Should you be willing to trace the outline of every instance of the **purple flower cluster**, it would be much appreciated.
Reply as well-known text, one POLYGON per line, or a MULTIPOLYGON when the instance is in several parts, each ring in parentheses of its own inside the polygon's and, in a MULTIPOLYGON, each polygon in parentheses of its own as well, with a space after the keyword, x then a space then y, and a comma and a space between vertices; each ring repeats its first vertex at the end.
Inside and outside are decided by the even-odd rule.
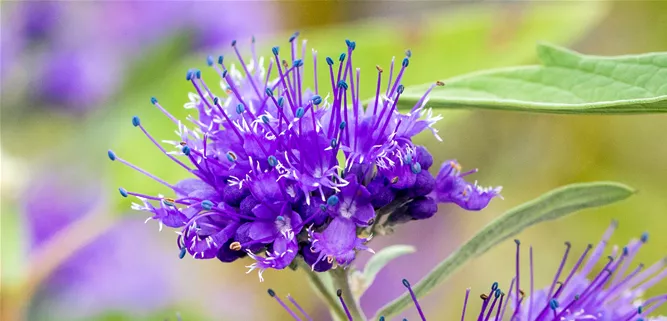
MULTIPOLYGON (((613 232, 618 225, 615 221, 605 233, 601 241, 595 248, 589 245, 566 276, 562 272, 570 252, 571 244, 567 242, 565 253, 551 285, 535 292, 533 288, 533 265, 532 246, 530 252, 530 282, 531 293, 528 297, 520 287, 519 260, 520 241, 516 240, 517 248, 517 271, 506 295, 500 288, 498 283, 494 281, 489 293, 479 295, 483 302, 479 313, 472 316, 482 321, 509 319, 513 321, 549 321, 553 320, 568 321, 594 320, 611 321, 667 321, 666 316, 650 316, 652 312, 667 302, 667 294, 658 295, 648 299, 641 299, 645 291, 667 278, 667 259, 662 260, 645 269, 642 263, 631 269, 632 262, 639 250, 648 241, 648 234, 644 233, 640 238, 631 240, 629 244, 621 249, 615 245, 610 256, 604 257, 603 253, 613 232), (600 272, 590 273, 593 269, 603 259, 604 266, 600 272), (592 252, 585 264, 584 260, 592 252), (513 311, 507 312, 510 305, 513 311), (563 281, 557 281, 565 276, 563 281)), ((409 292, 422 321, 426 321, 425 315, 408 281, 404 279, 402 282, 409 292)), ((296 312, 290 309, 271 289, 268 293, 296 320, 302 320, 296 312)), ((461 321, 466 319, 470 289, 466 289, 461 321)), ((290 295, 288 298, 307 320, 313 320, 290 295)), ((339 290, 338 296, 349 320, 353 321, 339 290)), ((385 317, 380 317, 380 321, 384 321, 385 317)))
POLYGON ((142 203, 133 205, 134 209, 148 212, 163 225, 180 229, 178 240, 182 258, 187 253, 198 259, 217 258, 226 263, 247 255, 257 261, 248 268, 259 270, 260 280, 265 269, 285 269, 299 256, 316 271, 325 271, 336 265, 347 266, 354 258, 357 251, 371 251, 365 244, 379 225, 428 218, 437 212, 437 203, 454 203, 468 210, 481 210, 494 196, 499 196, 500 188, 483 188, 465 181, 463 177, 475 171, 463 173, 455 160, 444 162, 436 179, 428 170, 433 165, 433 158, 424 147, 414 145, 412 136, 428 129, 436 133, 432 125, 438 120, 426 106, 429 89, 420 101, 405 115, 397 111, 397 103, 404 90, 401 80, 410 62, 410 57, 403 58, 395 78, 393 60, 385 90, 382 85, 383 70, 378 66, 376 95, 367 105, 362 104, 359 94, 360 70, 353 67, 353 56, 357 43, 347 40, 347 49, 337 60, 327 57, 325 61, 329 77, 326 96, 317 80, 317 52, 313 50, 314 90, 303 89, 306 40, 300 49, 296 34, 289 39, 290 49, 285 55, 277 46, 272 48, 272 57, 266 69, 256 53, 254 39, 249 60, 240 54, 236 42, 231 44, 240 64, 239 70, 228 64, 224 57, 208 57, 207 62, 221 77, 222 97, 214 93, 215 89, 203 81, 201 70, 188 70, 186 77, 196 91, 185 106, 198 112, 198 116, 188 118, 195 127, 189 128, 165 110, 154 97, 151 102, 178 126, 178 140, 168 142, 176 148, 169 152, 150 135, 138 117, 131 120, 164 154, 194 176, 172 185, 109 152, 109 157, 141 172, 170 188, 175 197, 151 196, 120 189, 121 196, 137 196, 142 203))

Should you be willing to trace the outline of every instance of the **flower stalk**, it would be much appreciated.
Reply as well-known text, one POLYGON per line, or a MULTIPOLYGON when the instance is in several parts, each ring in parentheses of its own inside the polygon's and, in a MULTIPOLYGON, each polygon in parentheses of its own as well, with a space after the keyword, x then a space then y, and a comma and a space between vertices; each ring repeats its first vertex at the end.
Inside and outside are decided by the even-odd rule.
POLYGON ((346 320, 346 315, 344 311, 339 303, 334 296, 331 290, 327 288, 327 287, 320 276, 323 275, 316 272, 311 269, 303 260, 299 260, 298 266, 302 269, 307 276, 313 287, 328 306, 332 314, 339 320, 346 320))

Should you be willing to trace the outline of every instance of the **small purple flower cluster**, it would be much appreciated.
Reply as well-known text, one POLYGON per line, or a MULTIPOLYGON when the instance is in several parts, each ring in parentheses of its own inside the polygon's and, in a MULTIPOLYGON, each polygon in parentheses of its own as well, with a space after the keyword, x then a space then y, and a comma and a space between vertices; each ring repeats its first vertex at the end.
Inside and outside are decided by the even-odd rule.
MULTIPOLYGON (((552 282, 549 286, 535 292, 533 286, 533 263, 532 246, 530 250, 530 295, 526 296, 524 291, 520 288, 519 258, 520 242, 515 240, 517 245, 516 264, 516 274, 511 283, 507 295, 501 290, 498 283, 494 281, 489 293, 479 295, 483 302, 478 314, 473 314, 479 321, 505 320, 510 316, 509 320, 518 321, 549 321, 553 320, 570 321, 593 320, 616 321, 667 321, 666 316, 648 316, 667 301, 667 293, 642 300, 645 291, 667 278, 667 258, 655 263, 645 270, 643 264, 639 264, 631 270, 628 270, 639 250, 648 240, 648 234, 644 233, 639 239, 634 239, 621 250, 615 245, 600 272, 591 274, 592 269, 604 258, 603 253, 617 224, 615 221, 604 234, 602 239, 596 247, 588 246, 563 281, 559 282, 572 245, 567 241, 565 253, 552 282), (513 312, 507 312, 508 305, 512 307, 513 312), (592 252, 585 264, 584 259, 592 252)), ((426 321, 425 315, 409 282, 404 279, 403 284, 409 292, 422 321, 426 321)), ((269 289, 269 294, 296 320, 303 320, 278 297, 273 290, 269 289)), ((466 319, 470 289, 466 289, 461 321, 466 319)), ((292 297, 287 297, 307 320, 313 320, 298 304, 292 297)), ((339 290, 338 296, 349 321, 353 320, 339 290)), ((384 321, 385 317, 380 317, 379 321, 384 321)))
POLYGON ((120 189, 121 196, 137 196, 142 203, 133 205, 133 209, 150 212, 152 218, 169 227, 180 229, 178 240, 182 258, 187 253, 198 259, 216 258, 226 263, 247 255, 257 261, 248 268, 259 270, 261 280, 264 269, 285 269, 300 255, 314 270, 325 271, 336 265, 347 266, 354 258, 357 251, 370 250, 365 244, 379 225, 428 218, 437 212, 437 203, 454 203, 467 210, 480 210, 499 194, 500 188, 483 188, 465 181, 463 177, 476 171, 462 173, 460 165, 454 160, 445 162, 436 178, 429 171, 434 159, 424 147, 412 143, 412 136, 428 129, 438 136, 432 125, 440 118, 425 107, 432 86, 407 114, 397 111, 397 103, 404 90, 401 80, 410 62, 410 53, 402 60, 395 78, 392 60, 387 87, 382 91, 382 68, 378 67, 376 95, 365 107, 359 97, 360 70, 352 67, 356 42, 347 40, 347 49, 337 60, 325 58, 330 80, 330 91, 323 99, 317 80, 317 52, 313 50, 314 90, 303 89, 305 40, 299 50, 296 34, 289 39, 291 50, 285 57, 275 46, 267 70, 257 56, 253 38, 250 61, 246 64, 234 40, 232 47, 240 63, 240 69, 227 66, 224 57, 208 57, 207 64, 219 74, 224 96, 219 96, 203 81, 201 70, 188 70, 186 78, 196 89, 185 107, 196 110, 199 116, 187 119, 195 125, 192 130, 168 113, 154 97, 151 102, 178 126, 179 140, 169 142, 176 150, 169 152, 150 135, 138 117, 131 120, 164 154, 194 176, 172 185, 108 151, 109 158, 133 168, 170 188, 176 197, 151 196, 120 189), (380 222, 382 212, 387 216, 380 222))

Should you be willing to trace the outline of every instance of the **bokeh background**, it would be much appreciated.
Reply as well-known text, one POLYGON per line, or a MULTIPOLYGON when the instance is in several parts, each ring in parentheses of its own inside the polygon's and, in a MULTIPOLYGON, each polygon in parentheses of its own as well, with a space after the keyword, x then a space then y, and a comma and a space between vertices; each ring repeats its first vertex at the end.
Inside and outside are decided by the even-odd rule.
MULTIPOLYGON (((283 294, 291 293, 317 320, 329 318, 325 307, 312 295, 301 272, 269 271, 260 285, 255 274, 245 275, 244 263, 224 264, 214 261, 179 260, 173 231, 158 232, 158 226, 130 208, 130 201, 117 195, 118 186, 144 191, 160 192, 160 186, 106 158, 108 148, 169 181, 184 177, 129 122, 137 114, 156 137, 174 138, 172 125, 148 101, 154 95, 175 115, 186 116, 183 106, 191 89, 183 78, 188 67, 204 67, 206 55, 233 54, 229 44, 235 38, 247 50, 252 34, 264 54, 272 45, 287 43, 287 36, 297 29, 321 55, 336 55, 344 50, 344 38, 356 40, 355 60, 365 73, 412 49, 413 56, 404 85, 416 85, 486 68, 535 63, 534 47, 537 41, 549 41, 589 54, 614 55, 667 50, 667 1, 592 2, 539 1, 470 3, 464 1, 270 2, 230 1, 206 2, 55 2, 1 1, 1 230, 2 320, 175 320, 177 312, 186 320, 286 320, 290 318, 265 293, 268 286, 283 294)), ((438 124, 443 143, 428 135, 417 138, 441 161, 455 157, 467 168, 480 168, 476 178, 484 185, 504 185, 504 200, 495 201, 481 213, 467 213, 450 206, 441 206, 436 219, 404 225, 392 236, 374 239, 370 245, 377 250, 394 243, 415 245, 419 252, 398 259, 382 272, 361 302, 368 315, 404 291, 400 279, 416 280, 481 227, 506 210, 561 185, 581 181, 616 180, 638 188, 638 194, 625 202, 531 228, 518 237, 535 248, 537 284, 550 282, 567 240, 575 244, 575 255, 582 252, 587 243, 596 242, 613 218, 621 221, 613 243, 622 244, 646 230, 652 233, 650 242, 637 259, 650 264, 667 255, 667 115, 618 116, 572 116, 484 111, 440 111, 445 119, 438 124)), ((501 244, 467 266, 421 302, 425 310, 439 321, 458 316, 466 286, 479 293, 495 280, 507 286, 512 275, 514 246, 512 241, 501 244)), ((362 75, 362 93, 371 96, 373 76, 362 75)), ((667 292, 667 282, 662 282, 646 295, 667 292)), ((369 258, 365 253, 359 259, 360 265, 369 258)), ((404 316, 416 317, 414 310, 404 316)))

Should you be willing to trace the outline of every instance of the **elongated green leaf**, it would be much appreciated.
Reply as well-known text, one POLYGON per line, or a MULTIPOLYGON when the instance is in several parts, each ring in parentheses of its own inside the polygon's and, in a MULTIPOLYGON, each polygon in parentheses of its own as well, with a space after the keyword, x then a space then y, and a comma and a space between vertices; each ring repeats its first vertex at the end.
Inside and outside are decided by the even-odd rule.
MULTIPOLYGON (((667 112, 667 52, 609 57, 583 55, 569 50, 546 44, 539 44, 537 50, 542 65, 505 68, 479 72, 450 79, 445 86, 434 89, 430 97, 429 106, 436 108, 478 108, 551 113, 594 114, 617 113, 650 113, 667 112)), ((419 86, 412 88, 407 88, 400 103, 406 107, 414 105, 424 92, 426 86, 419 86)))
MULTIPOLYGON (((610 182, 593 182, 568 185, 554 190, 510 210, 492 222, 480 231, 461 247, 442 262, 418 283, 413 288, 418 298, 425 295, 469 260, 484 253, 495 245, 530 226, 548 220, 553 220, 582 209, 606 205, 626 198, 633 194, 633 189, 621 184, 610 182)), ((404 294, 381 309, 378 314, 390 319, 411 304, 412 300, 408 294, 404 294)))
POLYGON ((365 287, 367 288, 371 286, 377 274, 391 261, 403 255, 414 253, 416 250, 413 246, 405 245, 392 245, 381 250, 371 257, 364 268, 363 274, 365 287))

